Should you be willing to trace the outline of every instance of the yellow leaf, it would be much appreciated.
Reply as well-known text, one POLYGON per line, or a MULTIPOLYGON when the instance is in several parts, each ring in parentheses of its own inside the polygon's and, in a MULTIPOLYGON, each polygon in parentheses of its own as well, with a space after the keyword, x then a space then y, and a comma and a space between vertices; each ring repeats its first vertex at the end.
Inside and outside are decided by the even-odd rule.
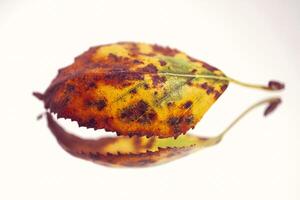
MULTIPOLYGON (((116 132, 119 138, 107 138, 94 141, 87 141, 69 134, 56 124, 48 113, 48 122, 54 125, 49 127, 66 150, 79 157, 96 159, 100 156, 99 162, 120 165, 138 165, 143 162, 154 163, 166 161, 175 157, 184 155, 193 150, 215 144, 220 138, 205 139, 194 136, 183 136, 187 131, 194 128, 208 110, 227 88, 229 81, 243 86, 268 90, 279 90, 284 88, 284 84, 274 81, 270 81, 268 86, 264 86, 245 83, 226 76, 222 71, 202 61, 193 58, 178 50, 160 46, 141 43, 124 42, 93 47, 76 58, 73 64, 61 69, 44 94, 34 93, 36 97, 43 101, 46 109, 49 109, 50 113, 57 113, 58 118, 67 118, 77 122, 79 126, 116 132), (130 138, 124 136, 135 136, 130 138)), ((277 104, 273 102, 266 114, 272 111, 277 104)))

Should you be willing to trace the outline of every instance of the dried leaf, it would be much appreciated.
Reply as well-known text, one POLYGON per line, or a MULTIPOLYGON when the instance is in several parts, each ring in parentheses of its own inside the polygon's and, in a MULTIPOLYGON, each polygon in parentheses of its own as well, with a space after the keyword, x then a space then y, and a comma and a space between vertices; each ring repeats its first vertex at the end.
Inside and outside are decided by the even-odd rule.
POLYGON ((64 118, 69 118, 78 122, 79 126, 97 129, 104 129, 108 131, 115 131, 119 135, 131 135, 169 137, 176 137, 194 127, 208 109, 225 90, 228 84, 228 80, 195 77, 198 76, 207 76, 226 77, 221 71, 203 62, 191 58, 185 54, 176 50, 155 45, 149 45, 137 43, 121 43, 117 44, 107 45, 92 48, 82 55, 76 58, 73 64, 61 70, 47 90, 44 95, 38 95, 39 98, 44 100, 46 108, 64 118), (187 74, 195 76, 183 76, 187 74))
MULTIPOLYGON (((58 74, 44 94, 36 92, 32 94, 44 102, 45 107, 51 113, 57 113, 58 118, 66 118, 77 122, 79 126, 116 132, 119 138, 105 138, 97 140, 85 140, 70 134, 65 131, 54 121, 49 113, 47 115, 49 127, 59 142, 67 151, 76 156, 106 164, 128 166, 138 166, 167 161, 186 154, 191 151, 217 143, 223 135, 215 138, 204 139, 194 136, 186 136, 182 135, 195 126, 207 111, 226 89, 230 81, 243 86, 268 90, 280 90, 285 86, 278 82, 270 81, 268 86, 257 85, 240 82, 227 76, 220 70, 202 61, 193 58, 178 50, 151 44, 125 42, 94 47, 76 58, 73 64, 60 70, 58 74)), ((266 111, 267 115, 275 106, 274 101, 266 111)))

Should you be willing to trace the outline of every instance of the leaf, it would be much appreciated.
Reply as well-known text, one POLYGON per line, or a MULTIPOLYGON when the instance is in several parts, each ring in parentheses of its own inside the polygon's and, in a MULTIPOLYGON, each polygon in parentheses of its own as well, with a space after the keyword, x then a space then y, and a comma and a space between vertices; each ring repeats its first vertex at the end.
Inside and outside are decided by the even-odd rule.
POLYGON ((167 162, 186 155, 199 149, 217 144, 234 124, 253 108, 265 103, 270 104, 265 111, 265 115, 271 113, 282 101, 278 98, 273 98, 258 102, 244 112, 225 129, 222 133, 215 137, 207 138, 189 135, 183 135, 189 130, 195 127, 207 111, 222 94, 230 82, 247 87, 272 91, 284 89, 284 84, 276 81, 270 81, 267 86, 245 83, 226 76, 222 71, 202 61, 193 58, 178 50, 151 44, 125 42, 94 47, 76 58, 73 64, 60 70, 58 74, 43 94, 34 91, 33 95, 44 102, 44 107, 48 110, 47 115, 48 126, 59 143, 65 150, 74 156, 105 165, 116 166, 147 166, 167 162), (119 137, 106 137, 95 140, 89 140, 78 137, 67 132, 52 118, 51 113, 57 113, 58 118, 67 118, 77 122, 79 126, 116 132, 119 137))
POLYGON ((196 60, 177 50, 158 46, 139 43, 120 43, 95 47, 76 58, 73 64, 61 70, 43 95, 38 95, 45 103, 45 108, 63 118, 69 118, 78 122, 79 126, 117 132, 118 135, 156 136, 161 138, 176 137, 194 127, 210 107, 226 89, 229 81, 224 79, 209 78, 210 76, 226 78, 224 74, 219 70, 201 61, 196 60))

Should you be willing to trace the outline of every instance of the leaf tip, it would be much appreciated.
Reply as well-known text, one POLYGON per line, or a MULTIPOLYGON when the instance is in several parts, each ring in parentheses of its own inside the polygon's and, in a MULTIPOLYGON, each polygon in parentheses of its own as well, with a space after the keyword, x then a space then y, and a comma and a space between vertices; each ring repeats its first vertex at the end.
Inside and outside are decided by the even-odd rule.
POLYGON ((33 92, 32 95, 36 97, 38 99, 42 101, 43 101, 44 97, 45 96, 41 93, 37 92, 33 92))

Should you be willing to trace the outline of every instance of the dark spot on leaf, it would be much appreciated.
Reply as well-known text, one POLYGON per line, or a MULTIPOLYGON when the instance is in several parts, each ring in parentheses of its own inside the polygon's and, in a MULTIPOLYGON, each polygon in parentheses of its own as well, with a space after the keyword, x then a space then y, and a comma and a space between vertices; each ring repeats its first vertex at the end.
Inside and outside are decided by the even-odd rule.
POLYGON ((221 88, 222 92, 223 92, 227 89, 228 85, 226 84, 224 85, 222 85, 221 88))
POLYGON ((91 127, 95 127, 97 124, 97 120, 96 122, 95 118, 90 118, 86 123, 86 127, 91 128, 91 127))
POLYGON ((205 82, 206 83, 202 83, 201 86, 202 88, 206 90, 208 88, 208 84, 205 82))
POLYGON ((221 93, 217 91, 215 91, 215 93, 214 98, 217 99, 221 96, 221 93))
POLYGON ((208 95, 211 94, 214 90, 215 89, 211 86, 208 86, 208 87, 206 91, 208 95))
POLYGON ((152 112, 151 111, 148 115, 150 120, 151 120, 155 119, 156 115, 156 113, 152 112))
POLYGON ((176 117, 170 117, 167 122, 173 131, 174 132, 174 136, 175 138, 179 135, 181 134, 180 124, 182 120, 182 118, 176 117))
POLYGON ((140 117, 138 120, 139 123, 147 123, 153 121, 156 117, 157 114, 153 111, 150 111, 140 117))
POLYGON ((137 92, 136 88, 134 88, 129 91, 131 94, 136 94, 137 92))
POLYGON ((165 82, 166 81, 166 77, 164 76, 160 77, 162 76, 155 75, 153 76, 152 77, 153 85, 156 86, 160 84, 165 82))
POLYGON ((98 100, 97 105, 96 103, 97 108, 99 111, 103 109, 105 106, 106 108, 106 101, 101 99, 102 100, 98 100))
POLYGON ((142 100, 137 103, 136 107, 139 111, 143 113, 147 110, 148 106, 148 104, 144 101, 142 100))
POLYGON ((178 117, 170 117, 168 120, 168 124, 172 126, 176 126, 174 125, 178 124, 179 120, 180 121, 178 117))
POLYGON ((148 64, 148 65, 144 67, 139 69, 140 72, 149 73, 151 73, 156 74, 157 72, 158 71, 156 66, 152 64, 148 64))
POLYGON ((132 80, 143 80, 143 74, 142 74, 139 72, 137 72, 131 71, 121 66, 116 66, 116 68, 109 71, 104 75, 104 79, 106 82, 107 83, 111 83, 112 85, 119 84, 127 84, 132 80))
POLYGON ((186 109, 188 108, 192 105, 192 101, 188 101, 182 106, 186 109))
POLYGON ((141 100, 140 101, 135 104, 136 105, 131 105, 123 109, 120 115, 120 118, 126 121, 136 121, 140 123, 148 123, 156 119, 157 114, 156 113, 145 101, 141 100))
POLYGON ((85 99, 84 101, 84 105, 88 107, 93 107, 91 106, 96 107, 100 112, 105 106, 106 108, 107 103, 106 105, 106 100, 104 99, 95 100, 89 99, 85 99))
POLYGON ((144 86, 144 89, 149 89, 149 85, 145 83, 143 86, 144 86))
POLYGON ((88 84, 88 88, 96 88, 96 83, 94 82, 89 82, 88 84))
POLYGON ((75 90, 75 86, 71 84, 67 84, 66 87, 67 92, 73 92, 75 90))
POLYGON ((173 102, 168 102, 167 105, 169 107, 171 107, 175 105, 175 103, 173 102))
POLYGON ((165 66, 167 63, 163 60, 159 60, 161 66, 165 66))

